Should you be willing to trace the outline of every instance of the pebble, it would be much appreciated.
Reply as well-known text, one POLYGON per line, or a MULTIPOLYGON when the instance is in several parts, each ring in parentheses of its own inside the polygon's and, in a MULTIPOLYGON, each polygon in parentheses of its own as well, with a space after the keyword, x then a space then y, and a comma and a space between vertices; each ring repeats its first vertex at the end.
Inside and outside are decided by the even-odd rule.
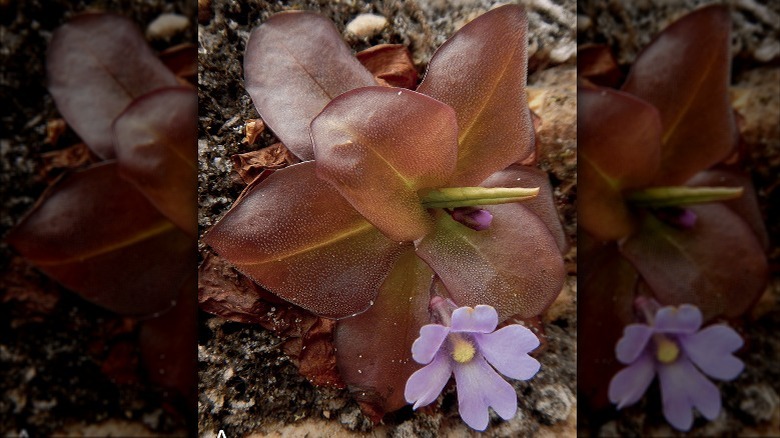
POLYGON ((780 407, 780 397, 770 385, 766 384, 753 384, 744 389, 745 396, 740 404, 740 409, 751 416, 757 422, 770 421, 780 407))
POLYGON ((362 38, 369 38, 375 36, 385 28, 388 24, 388 20, 382 16, 374 14, 360 14, 347 24, 346 31, 362 38))
POLYGON ((186 29, 190 26, 190 20, 182 15, 169 13, 163 13, 155 19, 147 26, 146 33, 147 38, 152 40, 163 39, 167 39, 186 29))

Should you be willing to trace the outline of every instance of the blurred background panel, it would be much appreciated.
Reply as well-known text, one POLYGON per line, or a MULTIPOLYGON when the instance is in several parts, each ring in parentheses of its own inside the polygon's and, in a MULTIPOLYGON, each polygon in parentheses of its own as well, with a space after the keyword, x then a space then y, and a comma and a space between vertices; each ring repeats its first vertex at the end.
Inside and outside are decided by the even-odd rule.
MULTIPOLYGON (((195 242, 183 228, 195 229, 195 215, 172 226, 171 213, 152 201, 149 190, 116 170, 122 166, 99 157, 81 129, 73 126, 74 111, 64 109, 47 88, 55 81, 46 74, 47 49, 57 28, 86 12, 115 14, 133 30, 125 32, 111 24, 102 32, 82 34, 84 45, 69 46, 62 52, 66 58, 89 50, 130 33, 142 42, 120 54, 93 53, 98 64, 109 56, 127 61, 109 67, 121 72, 142 69, 152 63, 167 79, 148 87, 173 87, 195 101, 195 50, 197 6, 194 1, 9 1, 0 2, 0 277, 0 433, 4 436, 193 436, 195 432, 195 242), (144 250, 131 256, 116 249, 127 242, 115 242, 120 234, 133 242, 142 240, 162 252, 154 259, 143 259, 144 250), (55 219, 60 211, 71 211, 74 224, 85 224, 90 213, 94 224, 85 231, 55 219), (171 238, 155 245, 143 237, 145 224, 171 238), (126 289, 147 289, 148 297, 117 297, 115 291, 126 289), (47 241, 48 249, 40 248, 45 229, 68 239, 47 241), (174 276, 170 276, 165 254, 178 254, 174 276), (93 248, 75 259, 64 262, 78 248, 93 248), (104 255, 104 265, 92 265, 96 254, 104 255), (138 62, 133 51, 141 51, 148 61, 138 62), (50 200, 73 194, 58 206, 50 200), (49 218, 40 219, 42 209, 53 210, 49 218), (160 287, 159 275, 173 279, 160 287), (66 193, 64 187, 79 188, 66 193)), ((86 111, 107 106, 100 92, 70 91, 86 111)), ((191 121, 177 126, 190 135, 181 144, 194 155, 194 102, 181 111, 191 121)), ((99 82, 78 62, 64 66, 73 74, 58 77, 60 82, 84 75, 81 86, 99 82)), ((194 197, 195 170, 183 179, 194 197)), ((136 95, 118 105, 119 112, 136 103, 136 95)), ((106 119, 108 133, 118 113, 106 119)), ((152 143, 163 144, 158 135, 152 143)))

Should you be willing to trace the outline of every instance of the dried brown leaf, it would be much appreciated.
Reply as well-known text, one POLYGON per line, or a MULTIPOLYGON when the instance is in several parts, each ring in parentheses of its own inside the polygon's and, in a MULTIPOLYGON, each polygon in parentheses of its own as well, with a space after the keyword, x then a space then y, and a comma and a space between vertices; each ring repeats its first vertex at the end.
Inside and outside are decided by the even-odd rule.
POLYGON ((265 125, 261 119, 248 119, 245 124, 245 136, 244 143, 249 145, 253 145, 258 137, 265 129, 265 125))
POLYGON ((46 126, 46 136, 45 143, 55 145, 60 137, 67 129, 67 125, 64 119, 60 118, 56 118, 47 121, 46 126))
POLYGON ((73 169, 97 162, 100 159, 83 143, 79 143, 66 148, 48 152, 41 154, 42 165, 39 171, 39 175, 51 183, 59 174, 58 170, 73 169))
POLYGON ((236 171, 244 182, 248 184, 255 180, 261 173, 267 169, 279 169, 295 163, 299 162, 298 158, 293 155, 282 143, 277 143, 262 149, 232 156, 233 166, 236 171))
POLYGON ((416 87, 419 78, 410 53, 406 46, 398 44, 379 44, 356 54, 357 59, 373 74, 379 84, 386 86, 413 89, 416 87))
POLYGON ((0 290, 6 291, 0 298, 1 303, 14 303, 14 318, 11 323, 11 327, 17 327, 30 322, 41 322, 46 315, 50 314, 59 301, 60 293, 56 286, 35 273, 31 265, 22 258, 16 256, 11 258, 10 265, 5 274, 0 279, 0 290))

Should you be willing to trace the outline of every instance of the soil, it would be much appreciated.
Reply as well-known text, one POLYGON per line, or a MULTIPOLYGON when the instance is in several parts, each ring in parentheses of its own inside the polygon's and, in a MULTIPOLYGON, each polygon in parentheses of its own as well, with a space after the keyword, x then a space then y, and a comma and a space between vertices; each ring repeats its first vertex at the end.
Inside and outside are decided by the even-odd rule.
MULTIPOLYGON (((780 58, 780 2, 737 1, 732 9, 732 100, 743 121, 740 130, 749 150, 743 167, 752 177, 770 238, 769 258, 772 276, 766 291, 754 310, 744 321, 736 321, 747 345, 737 354, 746 363, 745 371, 734 381, 719 384, 724 409, 716 420, 708 422, 699 416, 689 436, 780 436, 780 383, 777 364, 780 359, 780 350, 776 334, 780 320, 780 307, 777 300, 780 295, 780 220, 778 180, 780 173, 780 58)), ((610 2, 578 2, 578 44, 597 43, 609 45, 621 66, 627 69, 638 53, 660 30, 695 7, 718 2, 703 0, 676 2, 650 0, 641 2, 618 1, 610 2)), ((579 433, 584 436, 679 436, 684 435, 671 428, 663 418, 657 385, 653 384, 647 396, 634 406, 602 416, 587 415, 588 408, 582 403, 579 420, 579 433)))
MULTIPOLYGON (((420 74, 436 48, 461 26, 498 2, 489 1, 422 1, 334 2, 305 0, 276 2, 250 1, 239 4, 221 1, 203 2, 199 30, 199 222, 201 233, 218 220, 245 186, 233 171, 230 156, 266 147, 278 141, 266 129, 252 146, 243 141, 245 122, 258 116, 243 86, 242 60, 245 44, 252 29, 277 11, 296 9, 314 10, 330 18, 343 33, 346 25, 360 13, 375 13, 388 18, 390 25, 372 37, 344 36, 355 52, 380 43, 400 43, 409 46, 420 74)), ((458 417, 454 388, 446 389, 437 408, 415 413, 408 407, 387 415, 381 423, 374 425, 344 391, 314 386, 298 373, 293 361, 280 350, 284 340, 260 327, 202 314, 199 344, 199 430, 205 436, 216 436, 221 429, 229 436, 412 436, 474 435, 458 417)), ((575 116, 575 6, 573 1, 555 2, 528 2, 529 19, 532 108, 542 117, 540 166, 551 173, 557 202, 572 244, 576 243, 574 203, 576 190, 575 116)), ((520 395, 519 413, 512 421, 502 422, 495 417, 485 436, 574 436, 576 409, 575 386, 576 322, 576 249, 566 255, 570 273, 563 293, 544 320, 549 346, 541 356, 542 370, 532 381, 514 383, 520 395)), ((201 253, 203 257, 211 251, 202 244, 201 253)))
MULTIPOLYGON (((127 436, 173 435, 184 436, 195 432, 194 414, 168 392, 148 382, 139 364, 139 352, 137 346, 138 326, 134 322, 92 305, 48 279, 21 259, 0 239, 0 368, 4 377, 0 381, 0 436, 98 435, 127 436)), ((45 1, 32 0, 0 2, 0 137, 0 199, 3 205, 0 220, 0 237, 4 236, 32 205, 46 187, 48 175, 43 175, 43 153, 64 149, 78 142, 77 136, 68 129, 54 141, 48 141, 47 125, 61 117, 45 87, 45 52, 54 29, 78 12, 90 9, 113 11, 129 17, 143 29, 163 12, 195 17, 195 5, 188 1, 168 2, 159 0, 45 1)), ((149 41, 156 50, 196 39, 193 27, 166 38, 149 41)))

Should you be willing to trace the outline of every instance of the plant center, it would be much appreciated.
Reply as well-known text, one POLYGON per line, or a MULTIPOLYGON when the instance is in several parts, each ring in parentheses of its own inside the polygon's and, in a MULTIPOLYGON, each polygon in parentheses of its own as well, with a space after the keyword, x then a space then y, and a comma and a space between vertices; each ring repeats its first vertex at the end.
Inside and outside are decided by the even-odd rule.
POLYGON ((458 335, 451 335, 452 353, 451 353, 454 360, 459 363, 466 363, 473 359, 476 351, 474 345, 469 341, 458 335))
POLYGON ((677 343, 664 336, 659 336, 656 340, 656 357, 659 362, 666 364, 674 362, 678 357, 680 352, 677 343))

